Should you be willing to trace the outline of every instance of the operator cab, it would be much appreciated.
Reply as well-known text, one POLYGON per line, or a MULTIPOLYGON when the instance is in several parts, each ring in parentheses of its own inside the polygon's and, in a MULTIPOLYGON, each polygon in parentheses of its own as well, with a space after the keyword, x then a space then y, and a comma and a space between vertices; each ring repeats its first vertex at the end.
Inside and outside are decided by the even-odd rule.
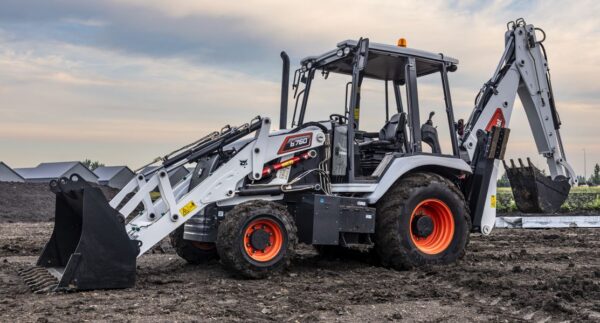
POLYGON ((320 56, 308 57, 301 61, 301 67, 295 71, 292 87, 296 101, 292 123, 292 128, 306 124, 305 116, 311 115, 311 108, 320 98, 311 99, 315 78, 327 79, 334 75, 346 79, 342 83, 334 86, 340 95, 344 95, 343 105, 337 112, 329 114, 329 120, 319 121, 331 130, 332 154, 332 182, 341 183, 377 181, 389 163, 394 158, 418 154, 432 154, 458 157, 458 146, 448 82, 447 73, 456 71, 458 60, 443 55, 407 48, 404 40, 399 41, 399 46, 371 43, 366 39, 341 41, 335 49, 320 56), (439 75, 441 99, 437 107, 441 113, 436 114, 428 106, 420 107, 416 81, 432 75, 439 75), (376 122, 376 128, 367 129, 361 120, 379 113, 383 117, 376 122), (376 101, 362 102, 365 92, 382 94, 376 101), (440 142, 438 127, 441 123, 447 131, 443 137, 449 142, 440 142), (368 80, 368 86, 365 91, 363 83, 368 80), (444 152, 442 146, 451 147, 444 152))

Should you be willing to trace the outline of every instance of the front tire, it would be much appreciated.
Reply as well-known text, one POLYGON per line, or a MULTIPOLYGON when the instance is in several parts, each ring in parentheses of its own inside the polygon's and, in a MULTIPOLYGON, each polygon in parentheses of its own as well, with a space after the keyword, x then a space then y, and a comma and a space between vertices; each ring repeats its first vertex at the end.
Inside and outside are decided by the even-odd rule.
POLYGON ((248 278, 264 278, 287 267, 293 258, 297 241, 297 231, 294 221, 285 207, 273 202, 257 200, 239 204, 226 214, 224 220, 220 223, 217 236, 217 249, 223 264, 228 268, 248 278))
POLYGON ((471 220, 465 200, 462 194, 452 182, 442 176, 432 173, 414 173, 403 178, 396 183, 377 204, 375 246, 383 264, 393 268, 402 270, 429 265, 452 263, 463 257, 468 243, 471 224, 471 220))
POLYGON ((216 259, 219 257, 214 243, 203 243, 183 239, 184 229, 184 225, 180 225, 170 236, 170 241, 178 256, 179 256, 191 264, 203 264, 216 259))

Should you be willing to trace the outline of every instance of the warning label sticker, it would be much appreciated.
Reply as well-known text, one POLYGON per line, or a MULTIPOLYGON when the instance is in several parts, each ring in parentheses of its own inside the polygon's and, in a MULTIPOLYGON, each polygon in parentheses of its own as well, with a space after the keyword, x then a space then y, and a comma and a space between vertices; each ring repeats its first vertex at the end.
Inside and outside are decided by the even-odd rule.
POLYGON ((281 168, 281 169, 277 171, 276 177, 283 180, 287 181, 289 177, 290 173, 291 167, 284 167, 286 168, 281 168))
POLYGON ((491 208, 496 208, 496 201, 497 203, 496 195, 491 195, 490 200, 491 208))
POLYGON ((197 205, 192 201, 191 201, 188 203, 182 208, 180 210, 181 215, 185 217, 187 215, 197 208, 197 205))

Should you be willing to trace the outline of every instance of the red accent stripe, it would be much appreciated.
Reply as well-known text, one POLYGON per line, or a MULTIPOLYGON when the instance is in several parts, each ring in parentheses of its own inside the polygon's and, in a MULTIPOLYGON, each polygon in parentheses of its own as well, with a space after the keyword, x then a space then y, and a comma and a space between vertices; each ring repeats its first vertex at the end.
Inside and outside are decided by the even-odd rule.
POLYGON ((303 160, 307 160, 307 159, 311 158, 308 152, 306 152, 298 156, 295 156, 291 158, 278 163, 276 163, 272 165, 265 166, 262 171, 262 176, 266 176, 271 174, 276 171, 284 167, 291 166, 303 160))
POLYGON ((492 127, 496 126, 497 127, 504 128, 506 123, 504 116, 500 108, 497 108, 489 122, 485 129, 487 131, 491 131, 492 127))

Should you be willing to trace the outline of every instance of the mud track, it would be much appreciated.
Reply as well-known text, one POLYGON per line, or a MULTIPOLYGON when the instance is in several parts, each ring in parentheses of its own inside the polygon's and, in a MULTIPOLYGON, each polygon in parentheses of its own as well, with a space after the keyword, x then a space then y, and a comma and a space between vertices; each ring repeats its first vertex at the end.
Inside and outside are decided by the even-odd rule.
POLYGON ((51 232, 51 223, 1 223, 0 231, 0 321, 37 321, 46 322, 97 320, 120 321, 312 321, 374 322, 406 320, 415 321, 600 321, 600 231, 591 229, 545 230, 497 230, 489 237, 474 236, 464 259, 457 265, 402 272, 376 266, 366 255, 352 253, 341 259, 328 260, 320 258, 310 247, 303 246, 289 271, 265 280, 245 280, 234 277, 216 262, 201 266, 188 265, 169 250, 144 255, 138 263, 138 281, 135 289, 42 295, 32 294, 16 274, 17 269, 31 265, 51 232))

